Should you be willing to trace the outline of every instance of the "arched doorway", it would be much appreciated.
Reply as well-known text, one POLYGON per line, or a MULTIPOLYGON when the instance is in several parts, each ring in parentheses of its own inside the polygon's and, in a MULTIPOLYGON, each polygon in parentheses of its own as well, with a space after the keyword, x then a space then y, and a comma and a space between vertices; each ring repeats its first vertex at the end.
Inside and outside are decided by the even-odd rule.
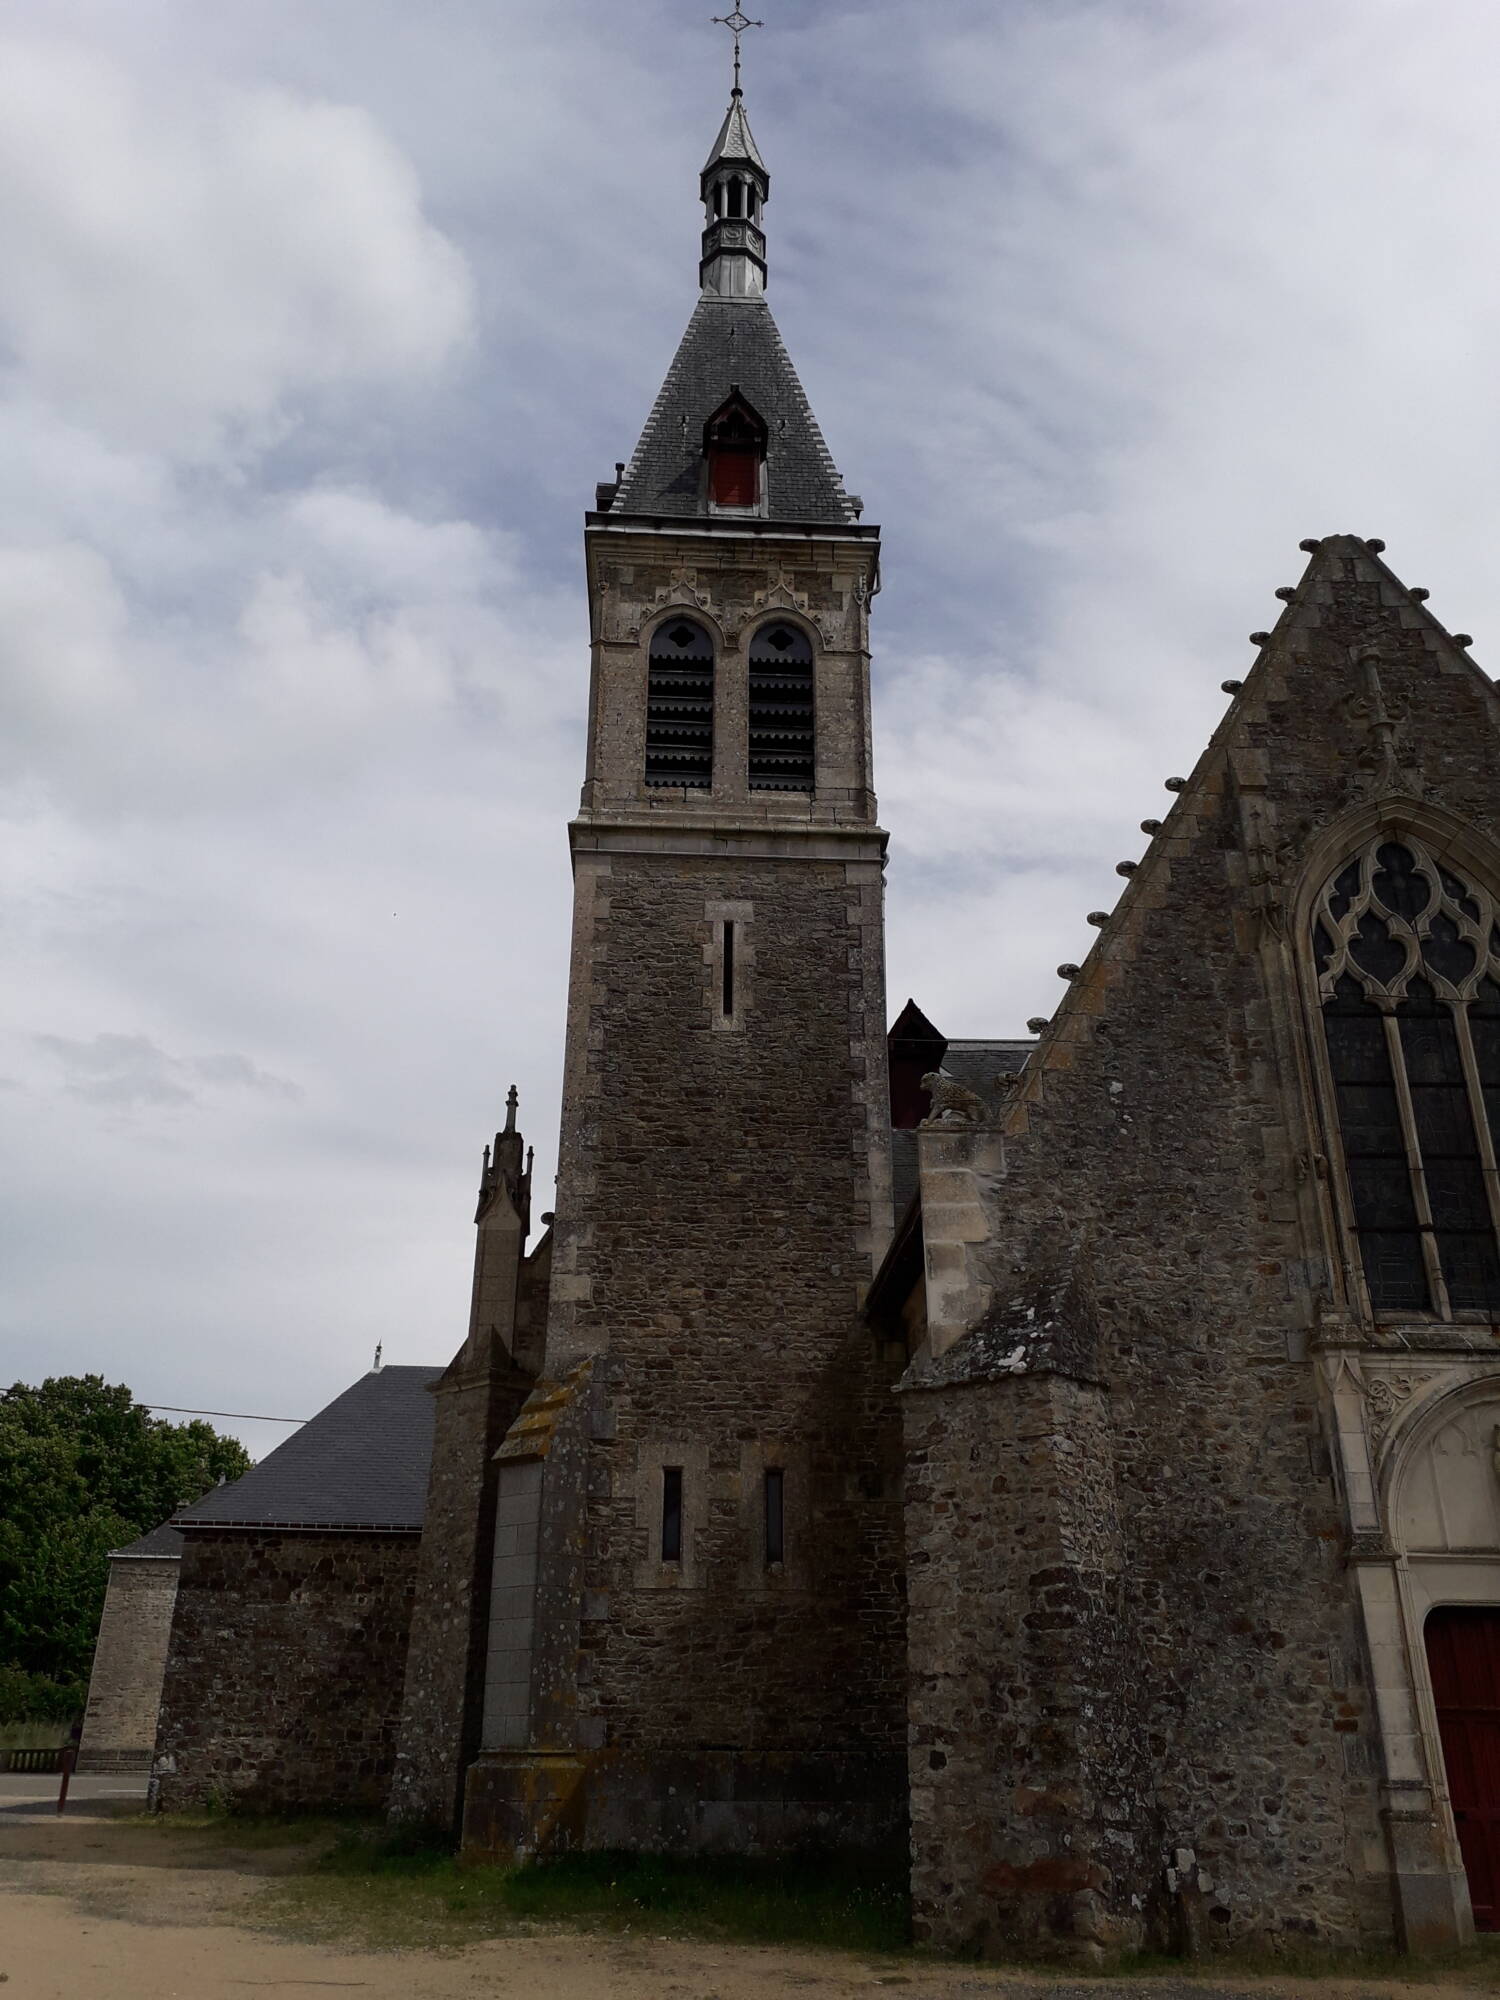
POLYGON ((1402 1728, 1394 1631, 1382 1630, 1378 1615, 1369 1628, 1376 1674, 1389 1717, 1386 1764, 1406 1809, 1420 1811, 1420 1779, 1425 1773, 1455 1876, 1461 1873, 1476 1928, 1500 1932, 1500 1383, 1489 1364, 1462 1361, 1424 1375, 1408 1360, 1409 1373, 1386 1377, 1390 1401, 1405 1400, 1410 1413, 1398 1420, 1384 1470, 1389 1523, 1414 1703, 1409 1715, 1421 1747, 1402 1728))
POLYGON ((1446 1605, 1434 1608, 1425 1620, 1424 1639, 1451 1806, 1465 1867, 1476 1928, 1486 1931, 1500 1930, 1500 1606, 1446 1605))

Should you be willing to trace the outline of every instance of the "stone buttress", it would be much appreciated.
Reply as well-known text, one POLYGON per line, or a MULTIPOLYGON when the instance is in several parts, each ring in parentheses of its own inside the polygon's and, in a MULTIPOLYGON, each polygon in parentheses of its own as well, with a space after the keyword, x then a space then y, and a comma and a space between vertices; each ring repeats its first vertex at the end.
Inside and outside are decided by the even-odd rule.
POLYGON ((505 1127, 485 1153, 476 1217, 476 1250, 469 1333, 464 1345, 432 1389, 436 1400, 434 1439, 390 1810, 394 1819, 457 1830, 461 1816, 464 1775, 480 1749, 498 1470, 495 1453, 535 1382, 540 1360, 551 1253, 550 1230, 528 1256, 532 1161, 515 1126, 517 1092, 510 1089, 505 1127))
POLYGON ((631 464, 600 490, 585 531, 593 647, 586 782, 571 833, 575 901, 555 1252, 542 1378, 501 1448, 483 1753, 469 1775, 465 1826, 469 1851, 514 1855, 553 1845, 753 1849, 810 1838, 867 1845, 904 1822, 899 1436, 891 1369, 859 1314, 890 1229, 889 1124, 883 1042, 883 857, 871 775, 867 615, 878 581, 879 535, 844 491, 763 296, 767 177, 737 94, 704 173, 703 292, 631 464))

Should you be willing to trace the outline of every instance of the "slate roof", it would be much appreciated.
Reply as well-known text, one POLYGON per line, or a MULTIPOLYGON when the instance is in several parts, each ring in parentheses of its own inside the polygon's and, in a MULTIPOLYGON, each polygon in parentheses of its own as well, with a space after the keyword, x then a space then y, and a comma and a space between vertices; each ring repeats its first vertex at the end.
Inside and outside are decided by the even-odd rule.
POLYGON ((895 1128, 892 1132, 892 1178, 894 1219, 899 1225, 917 1190, 919 1179, 918 1137, 915 1129, 895 1128))
POLYGON ((1000 1090, 999 1077, 1006 1072, 1020 1072, 1036 1045, 1035 1039, 998 1041, 978 1040, 949 1040, 941 1067, 955 1081, 993 1103, 1000 1090))
POLYGON ((109 1551, 110 1557, 134 1557, 164 1559, 180 1558, 183 1546, 183 1536, 168 1523, 164 1523, 123 1547, 109 1551))
POLYGON ((736 94, 731 103, 720 131, 703 170, 706 174, 719 163, 745 161, 766 172, 765 164, 751 132, 741 98, 736 94))
POLYGON ((439 1367, 391 1366, 366 1374, 237 1481, 216 1488, 174 1516, 172 1526, 218 1526, 414 1530, 422 1526, 436 1407, 427 1387, 444 1373, 439 1367))
POLYGON ((707 294, 699 300, 609 512, 613 515, 704 517, 707 509, 700 492, 704 425, 736 387, 769 426, 767 469, 768 519, 806 524, 850 524, 857 518, 765 299, 725 298, 707 294))

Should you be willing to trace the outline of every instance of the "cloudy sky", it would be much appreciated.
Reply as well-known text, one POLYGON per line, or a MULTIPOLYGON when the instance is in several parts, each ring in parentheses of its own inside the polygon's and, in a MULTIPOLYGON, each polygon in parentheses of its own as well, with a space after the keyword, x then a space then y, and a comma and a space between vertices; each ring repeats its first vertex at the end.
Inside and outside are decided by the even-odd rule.
MULTIPOLYGON (((569 893, 564 825, 578 794, 587 663, 580 524, 595 481, 628 454, 694 299, 698 171, 726 99, 727 40, 697 0, 8 0, 0 44, 0 1380, 96 1370, 159 1403, 305 1417, 371 1361, 444 1361, 464 1334, 477 1157, 514 1078, 548 1192, 555 1147, 569 893)), ((949 1034, 1011 1033, 1057 1001, 1056 963, 1080 956, 1169 774, 1190 769, 1310 533, 1375 533, 1449 626, 1500 637, 1495 453, 1500 376, 1500 161, 1493 115, 1500 9, 1479 0, 768 0, 747 52, 748 106, 770 166, 772 302, 839 463, 887 538, 877 637, 877 765, 889 831, 890 999, 913 994, 949 1034)), ((233 1424, 259 1452, 284 1432, 233 1424)))

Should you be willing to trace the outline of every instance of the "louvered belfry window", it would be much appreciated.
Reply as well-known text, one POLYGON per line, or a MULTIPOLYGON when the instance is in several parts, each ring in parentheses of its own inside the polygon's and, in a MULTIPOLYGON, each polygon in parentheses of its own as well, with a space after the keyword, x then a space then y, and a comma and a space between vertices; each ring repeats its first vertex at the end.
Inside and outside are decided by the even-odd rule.
POLYGON ((1317 908, 1314 942, 1328 1052, 1353 1212, 1367 1286, 1377 1312, 1500 1313, 1500 930, 1492 897, 1453 873, 1416 837, 1381 835, 1328 882, 1317 908))
POLYGON ((749 656, 749 781, 751 790, 811 793, 815 778, 814 662, 811 646, 801 631, 789 623, 777 622, 761 627, 752 638, 749 656))
POLYGON ((712 784, 713 758, 714 650, 708 634, 694 621, 684 618, 670 620, 654 635, 649 656, 645 783, 653 788, 669 786, 708 789, 712 784))

